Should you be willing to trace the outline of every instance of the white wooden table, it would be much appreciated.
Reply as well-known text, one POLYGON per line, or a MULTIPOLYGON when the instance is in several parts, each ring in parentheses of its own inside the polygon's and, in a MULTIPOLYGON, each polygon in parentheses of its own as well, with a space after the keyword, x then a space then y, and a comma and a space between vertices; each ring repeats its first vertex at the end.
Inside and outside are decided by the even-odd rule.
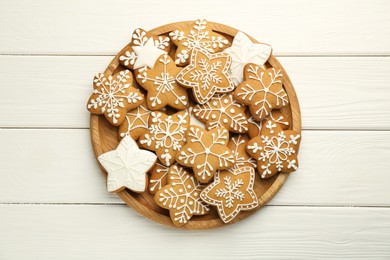
POLYGON ((274 259, 374 259, 390 259, 390 2, 385 0, 351 1, 330 0, 324 1, 302 0, 244 1, 200 0, 187 2, 175 0, 156 1, 36 0, 0 0, 0 259, 274 259), (165 228, 146 219, 105 191, 104 179, 94 158, 89 137, 89 115, 85 108, 94 74, 103 70, 116 53, 129 41, 131 32, 137 27, 148 29, 171 22, 204 18, 236 27, 271 45, 293 81, 300 100, 304 130, 300 156, 301 166, 298 173, 292 175, 278 195, 265 208, 246 220, 230 227, 208 231, 189 232, 165 228), (190 250, 194 246, 201 251, 190 250))

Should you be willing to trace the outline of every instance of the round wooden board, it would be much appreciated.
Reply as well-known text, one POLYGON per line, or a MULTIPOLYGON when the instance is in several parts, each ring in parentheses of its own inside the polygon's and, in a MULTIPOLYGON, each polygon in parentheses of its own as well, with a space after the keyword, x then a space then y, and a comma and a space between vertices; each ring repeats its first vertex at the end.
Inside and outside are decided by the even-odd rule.
MULTIPOLYGON (((129 206, 135 209, 143 215, 157 222, 168 226, 175 227, 170 218, 168 211, 157 206, 154 202, 153 196, 147 192, 141 193, 135 193, 126 189, 117 193, 120 198, 129 206)), ((91 138, 96 158, 103 153, 107 152, 116 148, 119 142, 117 128, 113 126, 102 116, 95 115, 91 114, 90 123, 91 138)), ((252 214, 270 201, 283 185, 288 177, 288 173, 280 173, 269 179, 263 181, 257 173, 254 187, 258 198, 260 206, 255 210, 242 212, 233 220, 229 224, 235 223, 247 217, 252 214)), ((299 104, 294 88, 285 70, 272 54, 266 65, 281 69, 284 77, 283 82, 284 87, 288 95, 290 103, 290 115, 292 123, 290 128, 301 133, 301 120, 299 104)), ((193 216, 188 223, 180 228, 193 230, 213 228, 227 225, 219 218, 215 209, 212 209, 209 214, 202 216, 193 216)), ((166 25, 156 28, 150 31, 153 35, 167 35, 170 31, 178 29, 184 29, 193 22, 187 21, 185 22, 179 22, 166 25)), ((223 34, 231 43, 238 30, 222 24, 209 22, 213 31, 223 34)), ((125 69, 119 63, 119 58, 124 50, 123 48, 110 63, 105 71, 105 76, 109 76, 113 74, 118 70, 125 69)), ((105 175, 106 174, 100 163, 99 165, 105 175)), ((250 37, 254 43, 259 42, 250 37)))

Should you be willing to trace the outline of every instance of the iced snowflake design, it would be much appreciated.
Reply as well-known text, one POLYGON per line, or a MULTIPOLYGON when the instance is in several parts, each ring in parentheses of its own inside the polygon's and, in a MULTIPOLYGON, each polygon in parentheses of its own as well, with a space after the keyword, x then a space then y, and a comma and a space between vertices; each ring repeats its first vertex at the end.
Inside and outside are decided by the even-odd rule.
POLYGON ((161 112, 152 112, 149 121, 149 128, 147 132, 140 137, 139 142, 142 147, 149 150, 155 151, 161 163, 169 167, 174 161, 176 153, 180 150, 185 143, 185 135, 190 122, 189 114, 186 110, 169 116, 161 112))
POLYGON ((127 111, 136 107, 143 102, 143 95, 136 89, 132 85, 133 78, 131 72, 128 70, 124 70, 106 78, 103 73, 98 73, 94 78, 93 82, 94 90, 88 102, 87 107, 90 112, 96 114, 104 114, 109 122, 114 125, 120 125, 124 120, 127 111))
POLYGON ((213 53, 221 51, 226 48, 229 44, 228 40, 223 36, 212 31, 206 20, 202 19, 198 19, 185 30, 174 30, 169 34, 174 44, 178 46, 176 53, 176 58, 175 63, 179 65, 187 65, 189 61, 188 59, 191 55, 194 49, 200 49, 210 53, 213 53))
POLYGON ((119 134, 122 139, 125 135, 129 135, 135 140, 136 140, 144 133, 148 130, 148 122, 151 111, 147 109, 145 104, 141 104, 140 106, 134 109, 127 112, 126 117, 126 118, 119 128, 119 134))
POLYGON ((281 70, 277 70, 272 68, 265 70, 254 64, 247 64, 244 69, 245 73, 244 75, 245 81, 238 86, 234 93, 234 97, 240 102, 249 106, 252 115, 255 120, 259 121, 263 120, 267 116, 268 116, 272 109, 278 109, 288 104, 288 97, 282 85, 282 77, 281 70))
POLYGON ((168 175, 169 167, 166 166, 158 162, 157 162, 155 166, 151 169, 150 173, 149 184, 149 191, 152 195, 153 194, 157 193, 161 188, 167 184, 167 179, 168 175))
POLYGON ((231 62, 231 57, 225 53, 219 53, 211 54, 202 50, 197 50, 192 52, 191 60, 190 64, 183 69, 176 77, 177 81, 182 85, 188 88, 192 88, 194 96, 197 102, 201 104, 205 103, 216 93, 224 93, 232 91, 234 89, 234 85, 228 73, 231 62))
POLYGON ((235 157, 235 162, 234 166, 226 170, 233 172, 238 169, 244 167, 249 167, 256 168, 256 160, 251 157, 246 151, 246 146, 249 139, 246 135, 236 135, 229 140, 228 147, 233 151, 234 159, 235 157))
POLYGON ((202 215, 207 214, 209 210, 207 205, 200 199, 200 195, 204 187, 188 172, 184 168, 174 165, 170 167, 168 175, 168 184, 158 191, 155 196, 155 202, 161 207, 169 210, 172 221, 177 226, 185 225, 193 215, 202 215))
POLYGON ((138 82, 142 87, 148 91, 147 100, 148 106, 153 110, 159 110, 167 105, 180 110, 186 108, 188 105, 188 95, 186 89, 179 85, 176 80, 176 76, 182 70, 177 67, 170 56, 166 54, 159 57, 153 69, 143 69, 136 73, 138 82))
POLYGON ((263 126, 263 122, 268 120, 272 120, 273 121, 272 125, 271 123, 268 124, 268 128, 275 124, 279 124, 284 130, 288 129, 288 128, 290 124, 289 120, 281 110, 277 109, 276 110, 272 110, 268 116, 263 120, 259 122, 254 120, 252 116, 248 118, 248 124, 249 122, 248 129, 248 135, 252 138, 259 136, 263 126))
POLYGON ((131 69, 137 69, 146 66, 153 68, 154 64, 156 60, 160 55, 169 51, 170 45, 170 41, 169 37, 161 36, 155 36, 149 33, 142 29, 139 28, 134 31, 132 35, 132 39, 128 47, 124 50, 124 54, 119 57, 121 64, 131 69))
POLYGON ((220 218, 226 223, 228 223, 236 217, 240 211, 251 210, 256 208, 259 204, 256 194, 253 189, 255 178, 255 172, 253 167, 242 167, 236 169, 233 171, 221 171, 216 173, 214 182, 205 188, 201 194, 201 198, 204 202, 217 207, 220 218))
POLYGON ((194 106, 193 111, 194 115, 201 121, 206 123, 206 126, 208 130, 218 127, 224 127, 232 132, 239 133, 244 133, 248 131, 248 119, 245 113, 246 107, 234 100, 232 94, 217 94, 211 98, 208 102, 202 105, 198 104, 199 105, 194 106))
POLYGON ((139 149, 135 141, 131 137, 127 136, 123 138, 118 146, 115 150, 105 153, 99 156, 98 159, 107 172, 107 188, 109 192, 117 192, 126 188, 136 192, 144 192, 146 187, 146 174, 149 169, 153 167, 157 158, 155 154, 145 150, 139 149))
MULTIPOLYGON (((291 172, 297 170, 298 165, 297 158, 297 154, 300 141, 300 135, 297 131, 288 130, 284 131, 280 126, 275 124, 275 127, 262 127, 261 135, 250 140, 247 145, 247 150, 250 155, 258 161, 257 169, 262 178, 268 178, 279 172, 291 172)), ((267 126, 269 122, 273 123, 270 119, 265 124, 267 126)))
POLYGON ((195 176, 200 182, 205 183, 209 182, 214 175, 215 172, 219 169, 226 169, 233 166, 234 162, 235 162, 233 153, 227 146, 229 138, 229 132, 223 128, 217 128, 207 131, 197 126, 192 125, 186 134, 187 144, 176 154, 176 161, 181 165, 193 168, 195 176))

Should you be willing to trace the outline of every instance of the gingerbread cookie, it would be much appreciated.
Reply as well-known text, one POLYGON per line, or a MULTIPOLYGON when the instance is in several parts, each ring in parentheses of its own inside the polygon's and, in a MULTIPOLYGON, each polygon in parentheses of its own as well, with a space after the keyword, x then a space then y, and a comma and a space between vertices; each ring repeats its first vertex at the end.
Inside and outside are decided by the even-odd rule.
POLYGON ((232 91, 234 89, 234 85, 228 73, 231 63, 231 56, 225 53, 219 53, 211 54, 204 50, 201 49, 192 51, 191 60, 190 64, 183 69, 176 77, 177 81, 182 85, 188 88, 192 88, 193 94, 196 101, 201 104, 205 103, 216 93, 224 93, 232 91))
POLYGON ((187 144, 181 148, 181 149, 176 155, 176 161, 181 165, 193 168, 195 176, 200 182, 205 183, 209 182, 213 177, 215 172, 220 169, 226 169, 233 166, 235 162, 233 153, 227 146, 229 139, 229 132, 224 128, 215 128, 209 131, 207 131, 195 125, 191 125, 186 136, 187 144))
POLYGON ((155 151, 162 164, 169 167, 174 162, 176 154, 182 147, 185 143, 185 135, 190 123, 190 117, 188 111, 182 111, 172 115, 167 115, 161 112, 152 112, 149 119, 149 128, 147 132, 141 136, 139 140, 140 146, 151 151, 155 151))
POLYGON ((288 104, 288 98, 287 94, 283 88, 282 81, 282 75, 280 69, 271 68, 266 70, 255 64, 249 63, 244 68, 244 82, 240 84, 234 92, 234 97, 240 102, 249 106, 252 115, 255 120, 259 121, 263 120, 267 116, 268 116, 272 109, 278 109, 288 104))
POLYGON ((135 141, 130 136, 125 136, 121 141, 116 149, 112 151, 102 154, 97 158, 108 174, 107 179, 107 188, 109 192, 117 192, 127 188, 135 192, 145 192, 147 180, 146 174, 153 166, 155 163, 157 158, 155 154, 145 150, 139 149, 135 141))
POLYGON ((155 196, 155 203, 161 207, 169 210, 171 219, 174 224, 179 227, 187 223, 193 215, 203 215, 207 214, 209 210, 206 204, 200 199, 200 195, 204 187, 186 170, 180 166, 174 165, 170 167, 168 174, 168 184, 158 191, 155 196))
POLYGON ((119 58, 120 63, 130 69, 138 69, 147 65, 149 68, 153 68, 158 57, 165 53, 169 52, 170 46, 170 42, 169 37, 163 36, 155 36, 149 33, 142 29, 138 28, 133 32, 131 41, 124 51, 124 55, 121 55, 119 58))
POLYGON ((150 170, 149 187, 148 185, 149 193, 154 195, 159 190, 164 186, 167 184, 167 179, 168 175, 169 167, 164 165, 159 162, 157 162, 155 166, 150 170))
POLYGON ((227 223, 234 219, 240 211, 246 211, 254 209, 259 206, 258 200, 253 188, 255 179, 255 170, 251 167, 243 167, 233 170, 235 171, 219 171, 216 173, 214 182, 212 183, 203 190, 201 194, 201 199, 208 204, 215 206, 217 206, 219 217, 226 223, 227 223))
POLYGON ((271 54, 272 50, 271 46, 265 44, 253 43, 250 39, 246 34, 242 32, 238 32, 235 36, 231 46, 223 51, 227 53, 232 57, 232 63, 231 67, 229 71, 231 77, 233 81, 236 86, 243 82, 243 76, 244 66, 249 63, 253 63, 258 65, 263 66, 269 58, 271 54))
POLYGON ((170 56, 166 54, 162 54, 157 60, 153 69, 141 69, 135 73, 137 82, 148 92, 146 100, 148 106, 150 110, 159 110, 167 105, 179 110, 185 109, 188 105, 188 95, 186 89, 178 84, 176 80, 176 76, 182 69, 177 67, 170 56))
POLYGON ((103 114, 110 123, 116 126, 120 125, 125 120, 125 116, 128 110, 133 109, 140 105, 144 99, 143 95, 136 89, 132 86, 133 78, 131 72, 127 70, 116 72, 113 76, 106 78, 103 73, 99 73, 94 77, 93 84, 94 90, 87 104, 87 109, 94 114, 103 114))
POLYGON ((127 135, 130 135, 134 140, 138 140, 139 137, 148 130, 148 122, 151 111, 146 108, 146 104, 144 103, 142 104, 136 108, 127 112, 126 117, 126 118, 119 128, 119 136, 122 138, 127 135))
POLYGON ((199 104, 193 107, 193 115, 201 121, 205 123, 208 130, 218 127, 224 127, 230 131, 236 133, 244 133, 248 131, 248 116, 245 114, 246 106, 239 103, 234 99, 232 94, 217 94, 211 98, 208 102, 203 105, 199 104))
POLYGON ((246 149, 249 138, 245 135, 236 135, 231 138, 228 144, 228 148, 232 150, 235 159, 235 163, 233 167, 228 169, 227 170, 232 172, 239 168, 245 167, 249 167, 256 168, 256 160, 251 157, 247 152, 246 149))
POLYGON ((212 31, 206 20, 202 19, 198 19, 193 23, 185 29, 181 30, 176 30, 172 31, 169 35, 173 43, 178 47, 176 51, 175 57, 175 61, 177 65, 183 66, 187 65, 194 49, 201 49, 207 52, 212 53, 218 52, 224 49, 230 45, 227 39, 221 35, 212 31))
POLYGON ((263 126, 263 122, 267 120, 268 119, 272 120, 274 123, 269 123, 268 127, 272 127, 272 124, 277 123, 275 124, 279 124, 282 128, 284 130, 288 129, 289 125, 291 124, 290 119, 290 117, 285 115, 285 113, 281 110, 284 110, 284 108, 290 108, 287 106, 282 109, 280 109, 272 110, 268 116, 263 120, 259 122, 254 120, 251 116, 248 120, 249 125, 248 126, 248 135, 252 138, 253 138, 260 135, 261 130, 263 126))
POLYGON ((272 125, 272 127, 263 127, 261 131, 261 135, 250 140, 247 145, 247 151, 253 158, 257 159, 257 170, 262 178, 269 178, 279 172, 292 172, 298 169, 298 163, 297 154, 300 142, 300 135, 298 132, 291 130, 283 130, 279 124, 277 124, 271 120, 267 120, 264 125, 272 125))

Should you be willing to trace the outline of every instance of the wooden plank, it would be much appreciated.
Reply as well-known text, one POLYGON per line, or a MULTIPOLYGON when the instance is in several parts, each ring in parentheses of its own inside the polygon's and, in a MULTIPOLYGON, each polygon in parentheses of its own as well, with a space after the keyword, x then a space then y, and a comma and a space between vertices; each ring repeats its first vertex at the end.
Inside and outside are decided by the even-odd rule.
POLYGON ((156 9, 151 8, 157 3, 150 0, 134 3, 126 0, 110 1, 79 0, 62 1, 40 0, 33 1, 11 0, 0 2, 0 54, 31 54, 35 53, 46 54, 114 54, 128 42, 132 31, 139 26, 149 29, 171 22, 201 18, 200 14, 209 20, 230 25, 245 31, 261 41, 271 44, 274 48, 276 54, 295 54, 355 55, 390 54, 390 15, 390 6, 386 0, 373 0, 369 2, 362 0, 331 0, 318 2, 307 0, 292 1, 284 0, 266 1, 250 0, 245 3, 238 1, 227 4, 224 0, 207 1, 201 0, 184 4, 175 0, 167 0, 156 9))
MULTIPOLYGON (((300 101, 304 129, 390 129, 390 73, 390 57, 363 58, 359 57, 352 58, 348 57, 284 57, 280 59, 290 76, 295 86, 300 101)), ((92 88, 91 84, 93 75, 98 72, 103 70, 113 57, 105 57, 83 56, 79 57, 61 56, 0 56, 0 66, 2 70, 2 102, 0 102, 0 127, 46 127, 85 128, 89 127, 89 115, 85 107, 92 88)))
MULTIPOLYGON (((0 133, 0 165, 2 180, 0 184, 0 203, 123 203, 105 190, 105 181, 97 166, 91 147, 88 130, 84 129, 53 130, 31 129, 7 130, 2 129, 0 133)), ((271 205, 339 205, 370 206, 390 206, 390 192, 388 185, 390 178, 388 171, 390 167, 390 132, 377 131, 304 131, 302 144, 300 152, 300 170, 292 175, 277 196, 271 201, 271 205)))
POLYGON ((0 228, 3 239, 0 245, 1 259, 142 259, 257 259, 390 259, 390 208, 339 208, 287 207, 266 207, 246 220, 234 225, 218 229, 191 232, 163 227, 148 220, 122 205, 91 206, 63 205, 0 205, 0 228), (197 251, 190 250, 194 245, 197 251))

